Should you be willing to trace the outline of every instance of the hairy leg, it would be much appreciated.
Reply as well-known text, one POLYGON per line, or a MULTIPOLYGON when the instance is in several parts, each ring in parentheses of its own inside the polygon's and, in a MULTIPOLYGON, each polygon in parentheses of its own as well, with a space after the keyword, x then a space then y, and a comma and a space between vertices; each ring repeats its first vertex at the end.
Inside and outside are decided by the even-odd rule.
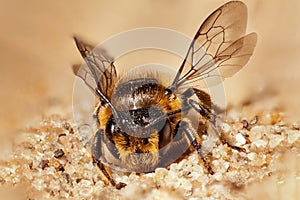
POLYGON ((176 134, 182 134, 182 135, 187 137, 187 138, 202 160, 204 164, 205 167, 210 174, 214 174, 214 173, 211 168, 210 164, 207 159, 202 150, 202 145, 201 147, 199 136, 196 131, 191 125, 191 124, 185 121, 181 121, 178 129, 178 133, 176 134))
POLYGON ((93 142, 92 149, 92 153, 93 161, 98 167, 111 184, 113 186, 117 188, 118 189, 120 189, 126 186, 126 184, 121 182, 120 183, 116 183, 115 181, 104 165, 100 160, 100 159, 102 155, 102 150, 101 146, 103 139, 103 134, 102 130, 98 130, 95 135, 93 142))

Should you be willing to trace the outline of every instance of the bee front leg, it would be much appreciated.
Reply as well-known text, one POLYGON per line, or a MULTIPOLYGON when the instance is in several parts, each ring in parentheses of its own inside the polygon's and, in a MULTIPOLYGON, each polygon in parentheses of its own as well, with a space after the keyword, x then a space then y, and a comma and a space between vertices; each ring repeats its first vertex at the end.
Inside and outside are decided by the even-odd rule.
POLYGON ((112 177, 104 165, 100 160, 100 159, 102 155, 102 150, 101 146, 103 139, 103 132, 102 130, 98 130, 94 138, 92 146, 92 153, 93 161, 98 167, 111 184, 113 186, 117 188, 118 189, 120 189, 126 186, 126 184, 121 182, 116 184, 115 180, 112 177))
POLYGON ((214 174, 213 170, 211 168, 210 163, 209 163, 204 155, 203 150, 202 152, 202 147, 199 141, 198 137, 199 137, 193 127, 189 123, 185 121, 181 121, 179 127, 180 125, 178 132, 185 135, 186 136, 193 147, 197 152, 200 157, 203 161, 205 167, 210 174, 214 174))

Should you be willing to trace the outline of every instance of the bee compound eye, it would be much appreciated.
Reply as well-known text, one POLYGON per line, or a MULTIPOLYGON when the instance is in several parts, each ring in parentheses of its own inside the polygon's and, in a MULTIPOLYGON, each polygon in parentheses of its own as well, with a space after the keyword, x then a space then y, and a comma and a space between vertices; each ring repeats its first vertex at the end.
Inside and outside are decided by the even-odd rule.
POLYGON ((159 149, 161 149, 168 144, 169 144, 172 138, 171 129, 169 121, 168 120, 165 124, 164 128, 161 131, 159 137, 160 137, 159 140, 159 149))

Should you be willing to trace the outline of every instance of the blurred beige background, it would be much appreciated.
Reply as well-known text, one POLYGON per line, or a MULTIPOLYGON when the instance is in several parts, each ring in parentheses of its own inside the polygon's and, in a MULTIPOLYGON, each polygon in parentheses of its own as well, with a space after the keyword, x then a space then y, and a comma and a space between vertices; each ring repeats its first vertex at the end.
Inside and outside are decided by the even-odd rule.
MULTIPOLYGON (((1 93, 0 128, 1 135, 7 135, 19 128, 26 127, 35 119, 48 114, 47 109, 52 106, 61 105, 71 106, 72 100, 72 89, 74 81, 71 65, 81 60, 71 36, 75 33, 80 35, 88 40, 100 43, 114 34, 134 28, 153 26, 172 29, 192 37, 206 17, 214 10, 227 1, 221 0, 162 0, 133 0, 125 1, 107 0, 79 1, 75 0, 51 1, 30 0, 26 1, 16 0, 0 0, 0 70, 1 79, 0 89, 1 93)), ((251 97, 263 98, 263 94, 278 94, 282 104, 289 110, 288 114, 296 114, 299 101, 298 88, 300 76, 300 55, 300 1, 296 0, 283 1, 275 0, 249 0, 244 2, 248 5, 248 32, 256 31, 259 36, 258 44, 253 57, 248 65, 234 77, 226 81, 226 92, 229 104, 237 104, 251 97)), ((293 120, 297 120, 296 115, 293 120)))

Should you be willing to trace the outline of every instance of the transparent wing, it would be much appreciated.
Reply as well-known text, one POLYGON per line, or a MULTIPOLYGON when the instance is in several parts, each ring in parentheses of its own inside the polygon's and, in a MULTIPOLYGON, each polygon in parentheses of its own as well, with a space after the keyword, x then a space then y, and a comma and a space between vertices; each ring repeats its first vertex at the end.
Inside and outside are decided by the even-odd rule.
POLYGON ((77 37, 74 37, 75 42, 78 49, 80 53, 85 61, 82 65, 74 65, 73 68, 74 73, 83 80, 90 89, 97 94, 99 90, 106 98, 110 99, 112 94, 114 84, 117 80, 117 75, 113 60, 103 49, 99 48, 93 48, 93 46, 84 42, 77 37))
POLYGON ((245 35, 247 19, 247 8, 244 3, 237 1, 233 1, 225 4, 216 10, 203 22, 195 36, 188 50, 188 52, 170 88, 174 90, 180 87, 191 84, 196 87, 204 79, 218 76, 221 81, 225 78, 231 76, 242 68, 247 63, 253 52, 257 41, 257 37, 256 33, 245 35))

